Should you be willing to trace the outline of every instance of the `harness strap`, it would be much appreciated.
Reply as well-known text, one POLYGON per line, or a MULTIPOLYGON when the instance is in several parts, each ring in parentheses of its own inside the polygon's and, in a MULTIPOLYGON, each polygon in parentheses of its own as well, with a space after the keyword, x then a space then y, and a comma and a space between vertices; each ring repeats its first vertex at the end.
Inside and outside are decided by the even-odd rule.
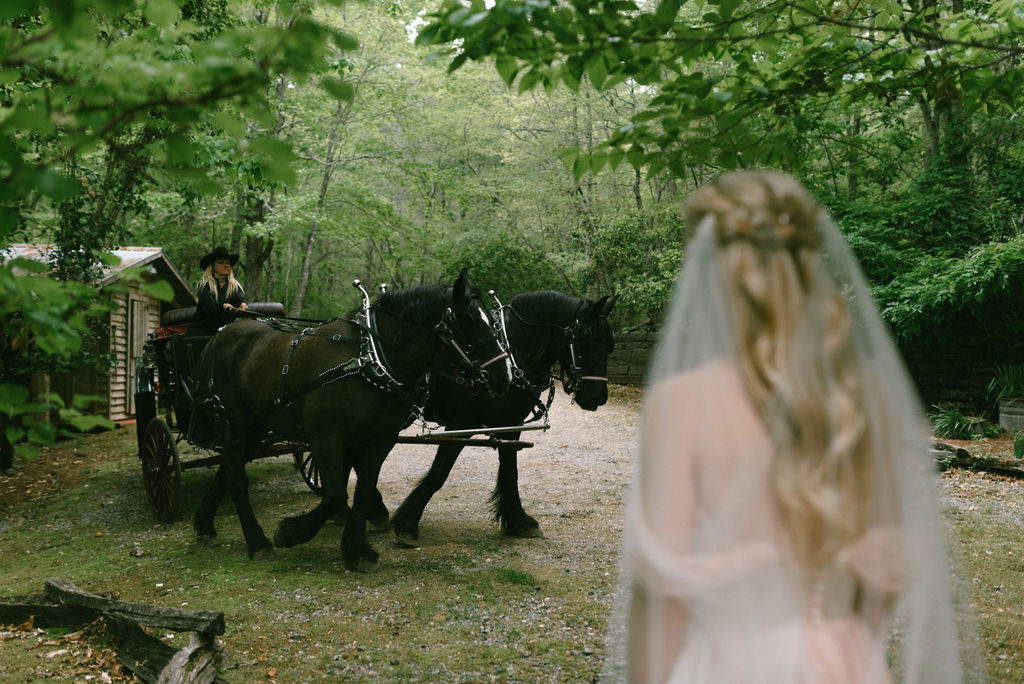
POLYGON ((370 361, 366 356, 360 355, 324 371, 314 379, 291 391, 285 391, 283 386, 281 396, 274 400, 272 406, 276 408, 282 405, 290 408, 297 398, 320 387, 333 383, 361 371, 364 366, 370 361))

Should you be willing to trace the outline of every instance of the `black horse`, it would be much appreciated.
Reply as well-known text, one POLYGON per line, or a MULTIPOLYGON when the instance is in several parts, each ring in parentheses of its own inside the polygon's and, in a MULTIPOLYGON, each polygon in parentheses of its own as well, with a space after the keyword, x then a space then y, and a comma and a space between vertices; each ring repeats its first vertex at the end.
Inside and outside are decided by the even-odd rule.
MULTIPOLYGON (((423 401, 427 374, 447 376, 495 395, 506 393, 512 378, 507 354, 496 338, 490 317, 464 270, 452 286, 423 286, 383 294, 352 319, 338 319, 296 334, 257 320, 237 321, 224 328, 202 351, 195 376, 195 408, 188 439, 198 444, 220 443, 223 456, 214 480, 195 515, 194 526, 201 543, 215 538, 214 515, 226 489, 235 503, 250 557, 266 554, 272 549, 249 503, 245 464, 271 430, 277 439, 300 441, 309 445, 313 466, 318 470, 325 497, 345 497, 347 469, 355 469, 358 479, 351 515, 341 543, 345 566, 360 571, 376 571, 379 557, 366 540, 365 522, 375 500, 378 471, 403 428, 411 423, 423 401)), ((291 523, 290 532, 301 536, 301 521, 291 523)))
MULTIPOLYGON (((614 297, 591 301, 553 291, 538 291, 515 295, 508 306, 501 308, 498 322, 516 367, 511 391, 499 397, 485 398, 473 395, 457 383, 442 377, 432 379, 425 417, 444 425, 450 431, 489 427, 518 426, 532 415, 536 420, 547 408, 541 401, 542 394, 553 388, 552 366, 559 361, 563 374, 563 387, 581 408, 592 411, 607 402, 607 357, 613 351, 614 341, 607 317, 614 305, 614 297)), ((496 486, 491 496, 492 513, 507 534, 522 537, 541 537, 539 523, 523 509, 518 486, 517 442, 522 431, 507 431, 500 435, 508 444, 498 446, 499 466, 496 486)), ((455 442, 440 445, 430 469, 391 518, 397 538, 406 546, 417 547, 419 521, 429 500, 444 484, 463 447, 455 442)), ((317 520, 322 523, 329 513, 338 513, 341 520, 349 515, 347 500, 325 497, 318 508, 317 520)), ((375 491, 371 514, 374 521, 386 521, 388 512, 379 493, 375 491)), ((304 541, 312 537, 307 530, 300 541, 304 541)))
MULTIPOLYGON (((553 384, 552 367, 557 360, 563 372, 563 388, 581 408, 591 412, 607 402, 607 357, 613 351, 614 341, 607 317, 614 305, 615 297, 591 301, 553 291, 519 293, 500 311, 499 323, 507 337, 507 345, 517 369, 511 390, 503 396, 490 398, 474 397, 458 385, 445 379, 433 382, 426 417, 442 424, 450 431, 485 427, 518 426, 535 412, 545 410, 540 397, 553 384)), ((539 523, 523 509, 518 484, 517 450, 515 446, 498 446, 499 463, 496 486, 491 496, 492 512, 506 534, 523 537, 542 537, 539 523)), ((463 447, 459 444, 441 444, 430 469, 393 515, 392 522, 397 538, 407 546, 418 546, 419 521, 429 501, 445 482, 463 447)), ((521 432, 511 431, 498 435, 511 444, 519 439, 521 432)))

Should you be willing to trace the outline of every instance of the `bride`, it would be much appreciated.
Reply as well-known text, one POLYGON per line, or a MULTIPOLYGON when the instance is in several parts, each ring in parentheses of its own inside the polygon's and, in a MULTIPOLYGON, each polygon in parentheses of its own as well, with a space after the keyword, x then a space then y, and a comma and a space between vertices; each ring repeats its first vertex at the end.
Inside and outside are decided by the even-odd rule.
POLYGON ((633 682, 884 684, 895 681, 929 684, 963 681, 927 430, 913 391, 850 251, 825 212, 792 177, 776 172, 748 171, 728 174, 694 192, 686 206, 690 235, 685 260, 651 376, 642 419, 640 459, 627 506, 624 559, 632 598, 626 620, 628 677, 633 682))

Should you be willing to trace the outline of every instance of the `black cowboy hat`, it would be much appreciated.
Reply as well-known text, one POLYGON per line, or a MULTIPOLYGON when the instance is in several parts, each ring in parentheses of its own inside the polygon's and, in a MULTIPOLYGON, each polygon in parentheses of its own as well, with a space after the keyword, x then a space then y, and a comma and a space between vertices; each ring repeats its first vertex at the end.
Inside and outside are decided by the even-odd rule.
POLYGON ((230 254, 224 246, 218 246, 210 253, 204 256, 200 261, 200 267, 203 269, 207 268, 212 262, 218 259, 228 259, 233 267, 239 258, 239 254, 230 254))

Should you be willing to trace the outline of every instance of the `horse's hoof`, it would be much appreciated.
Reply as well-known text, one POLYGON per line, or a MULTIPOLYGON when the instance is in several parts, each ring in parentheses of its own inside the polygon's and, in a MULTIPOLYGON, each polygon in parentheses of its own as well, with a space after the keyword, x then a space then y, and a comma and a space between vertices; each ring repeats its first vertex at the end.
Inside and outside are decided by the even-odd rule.
POLYGON ((356 561, 351 568, 353 571, 365 573, 376 573, 381 569, 378 561, 365 558, 361 558, 356 561))
POLYGON ((280 523, 275 531, 273 541, 273 545, 278 548, 286 548, 296 545, 292 541, 284 523, 280 523))
POLYGON ((251 560, 262 561, 266 561, 271 560, 275 558, 275 554, 274 549, 270 548, 266 548, 255 551, 251 556, 251 560))
POLYGON ((508 530, 507 535, 522 538, 543 538, 544 535, 539 526, 523 527, 508 530))
POLYGON ((196 541, 197 545, 206 548, 211 548, 217 546, 219 542, 217 537, 215 534, 211 535, 207 534, 196 534, 196 541))
POLYGON ((387 532, 391 527, 390 517, 387 514, 382 517, 378 516, 379 517, 369 518, 368 523, 375 532, 387 532))
POLYGON ((400 532, 396 530, 395 535, 398 542, 409 548, 419 548, 418 537, 409 532, 400 532))

